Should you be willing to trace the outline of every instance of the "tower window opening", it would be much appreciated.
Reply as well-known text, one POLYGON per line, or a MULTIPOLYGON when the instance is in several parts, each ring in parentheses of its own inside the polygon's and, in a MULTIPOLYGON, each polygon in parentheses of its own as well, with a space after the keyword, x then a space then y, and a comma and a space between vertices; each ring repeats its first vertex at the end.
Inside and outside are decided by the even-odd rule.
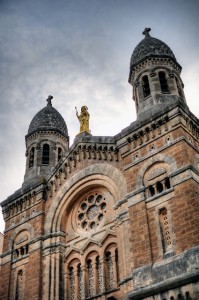
POLYGON ((169 92, 168 85, 166 77, 165 72, 161 71, 160 73, 159 71, 159 77, 160 85, 162 93, 167 93, 169 92))
POLYGON ((158 193, 162 193, 163 189, 163 186, 161 182, 157 182, 157 185, 156 183, 158 193))
POLYGON ((169 177, 166 177, 165 180, 165 185, 166 189, 170 189, 171 187, 169 177))
POLYGON ((191 300, 190 293, 187 291, 185 294, 186 300, 191 300))
POLYGON ((29 158, 29 168, 33 167, 34 165, 34 157, 35 149, 33 146, 30 151, 29 158))
POLYGON ((24 254, 24 247, 21 247, 20 251, 21 249, 21 256, 25 255, 24 254))
POLYGON ((50 153, 49 149, 49 145, 48 144, 44 144, 43 147, 42 160, 42 164, 47 165, 49 164, 49 151, 50 153))
POLYGON ((150 87, 148 77, 146 74, 145 76, 143 76, 142 80, 142 84, 144 97, 146 97, 150 95, 151 94, 150 89, 150 87))
POLYGON ((58 163, 62 157, 62 148, 59 147, 58 150, 58 163))
POLYGON ((151 197, 153 197, 155 194, 155 190, 153 186, 149 186, 149 192, 151 197))
POLYGON ((18 259, 19 255, 19 250, 18 249, 14 250, 16 251, 16 256, 18 259))

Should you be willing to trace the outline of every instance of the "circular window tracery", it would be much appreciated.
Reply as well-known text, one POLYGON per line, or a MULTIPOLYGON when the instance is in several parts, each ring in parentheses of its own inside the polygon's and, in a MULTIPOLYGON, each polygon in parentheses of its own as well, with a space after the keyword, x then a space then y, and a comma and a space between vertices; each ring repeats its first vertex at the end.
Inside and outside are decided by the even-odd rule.
POLYGON ((87 197, 83 199, 83 200, 80 204, 77 214, 77 222, 79 227, 87 231, 94 229, 102 222, 104 218, 104 214, 106 213, 106 200, 103 196, 102 194, 94 193, 87 197))

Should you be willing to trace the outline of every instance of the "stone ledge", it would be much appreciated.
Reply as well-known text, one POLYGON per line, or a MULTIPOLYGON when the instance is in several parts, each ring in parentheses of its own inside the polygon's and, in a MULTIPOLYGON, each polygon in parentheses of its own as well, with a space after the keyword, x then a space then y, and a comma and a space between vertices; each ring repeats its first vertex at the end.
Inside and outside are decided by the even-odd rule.
POLYGON ((151 285, 148 287, 142 288, 139 290, 137 290, 128 294, 128 298, 126 299, 133 300, 141 300, 147 297, 153 296, 158 294, 164 292, 183 286, 187 284, 195 282, 199 282, 199 271, 196 272, 191 274, 187 274, 186 276, 182 276, 176 277, 173 279, 172 279, 155 284, 151 285))

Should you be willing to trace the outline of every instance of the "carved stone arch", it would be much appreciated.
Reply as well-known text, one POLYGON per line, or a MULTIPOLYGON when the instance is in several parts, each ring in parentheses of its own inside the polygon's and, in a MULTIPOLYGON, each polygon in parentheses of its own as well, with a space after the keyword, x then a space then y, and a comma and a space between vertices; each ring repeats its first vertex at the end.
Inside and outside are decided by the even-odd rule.
POLYGON ((148 182, 152 180, 154 179, 152 178, 158 177, 165 176, 165 172, 167 175, 169 172, 169 165, 162 161, 158 162, 156 162, 151 165, 146 171, 143 177, 143 180, 144 186, 148 185, 148 182))
POLYGON ((111 253, 112 255, 113 253, 112 252, 117 248, 117 242, 112 240, 113 241, 109 240, 111 241, 106 241, 108 242, 106 246, 105 248, 104 246, 104 254, 107 252, 111 252, 111 253))
POLYGON ((163 70, 161 71, 165 71, 165 69, 168 73, 168 75, 171 71, 171 68, 168 67, 164 65, 160 65, 158 66, 152 67, 154 68, 150 71, 153 72, 157 72, 163 70))
POLYGON ((137 175, 136 184, 136 189, 142 188, 144 187, 143 182, 143 178, 145 173, 149 167, 156 163, 161 163, 159 162, 166 163, 169 167, 169 174, 173 172, 177 169, 176 162, 174 158, 170 156, 162 154, 158 154, 148 159, 146 163, 144 163, 139 172, 137 175))
POLYGON ((41 147, 43 144, 48 143, 50 145, 49 139, 45 138, 43 139, 42 139, 38 142, 38 146, 41 147))
POLYGON ((88 251, 86 251, 84 255, 85 259, 85 264, 89 259, 93 261, 91 262, 95 262, 96 258, 96 257, 100 255, 99 250, 100 249, 95 248, 97 249, 91 248, 92 249, 88 249, 88 251))
POLYGON ((98 186, 106 187, 112 194, 116 203, 126 195, 127 189, 126 180, 121 172, 116 168, 108 164, 94 164, 96 165, 88 166, 76 173, 62 186, 52 202, 49 210, 46 217, 46 221, 44 227, 45 234, 52 232, 59 231, 62 217, 66 208, 70 205, 72 200, 85 190, 89 187, 98 186))
POLYGON ((111 244, 117 244, 117 239, 116 235, 111 234, 107 234, 103 239, 102 243, 104 251, 103 249, 104 252, 106 248, 111 244))
POLYGON ((32 225, 28 223, 24 223, 26 224, 19 225, 15 231, 13 233, 10 238, 10 249, 12 249, 12 246, 13 242, 18 234, 21 232, 26 230, 26 232, 27 230, 30 236, 30 240, 34 238, 34 229, 32 225))
POLYGON ((150 68, 144 68, 137 76, 135 80, 136 82, 140 83, 140 79, 145 75, 149 76, 150 74, 150 68))
POLYGON ((84 254, 85 259, 85 263, 87 260, 91 255, 91 253, 95 253, 96 255, 100 255, 101 246, 100 248, 99 245, 94 245, 94 244, 90 246, 90 243, 87 248, 86 246, 86 248, 84 254))
POLYGON ((68 261, 67 266, 67 268, 71 266, 77 266, 80 262, 81 264, 81 261, 79 257, 77 256, 73 257, 68 257, 71 258, 66 261, 68 261))
POLYGON ((33 140, 35 141, 33 141, 28 145, 27 150, 28 151, 33 147, 35 147, 36 149, 37 145, 37 141, 33 140))
POLYGON ((72 249, 68 254, 64 256, 64 263, 65 261, 66 265, 69 265, 73 260, 78 259, 81 263, 81 257, 82 257, 80 253, 81 252, 76 251, 72 249))

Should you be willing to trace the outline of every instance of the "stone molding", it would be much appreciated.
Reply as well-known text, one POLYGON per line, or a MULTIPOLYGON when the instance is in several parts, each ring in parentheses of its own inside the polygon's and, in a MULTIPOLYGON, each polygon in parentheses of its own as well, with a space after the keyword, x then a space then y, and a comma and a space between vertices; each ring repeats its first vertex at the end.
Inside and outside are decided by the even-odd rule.
POLYGON ((46 221, 44 226, 45 230, 45 234, 49 233, 52 231, 57 231, 60 225, 60 219, 68 204, 76 197, 78 193, 82 192, 86 187, 95 185, 107 187, 113 194, 116 202, 123 198, 127 192, 126 180, 120 171, 115 167, 111 165, 107 164, 99 164, 101 163, 89 166, 81 170, 76 173, 66 181, 56 194, 48 212, 46 217, 46 221), (56 224, 57 228, 54 227, 53 224, 56 224))

